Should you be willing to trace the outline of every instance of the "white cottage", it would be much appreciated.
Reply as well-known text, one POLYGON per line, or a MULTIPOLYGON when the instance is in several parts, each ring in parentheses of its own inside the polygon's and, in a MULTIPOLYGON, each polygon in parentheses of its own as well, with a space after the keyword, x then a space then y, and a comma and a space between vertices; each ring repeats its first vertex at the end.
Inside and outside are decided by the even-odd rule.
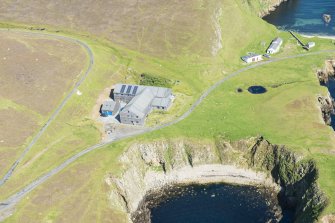
POLYGON ((241 57, 241 59, 247 63, 258 62, 263 60, 263 59, 262 55, 258 54, 249 54, 249 55, 241 57))

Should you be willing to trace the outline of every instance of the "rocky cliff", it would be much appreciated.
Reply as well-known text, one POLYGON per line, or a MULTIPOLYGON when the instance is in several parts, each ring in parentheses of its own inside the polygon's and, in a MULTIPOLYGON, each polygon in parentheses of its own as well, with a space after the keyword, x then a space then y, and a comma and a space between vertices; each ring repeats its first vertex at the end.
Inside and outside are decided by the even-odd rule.
POLYGON ((255 11, 258 15, 259 17, 263 17, 268 14, 272 11, 274 11, 276 7, 288 0, 256 0, 258 1, 250 0, 244 0, 248 5, 252 7, 253 11, 255 11))
POLYGON ((335 78, 335 61, 333 60, 328 60, 324 62, 326 63, 322 69, 317 70, 317 74, 319 81, 321 85, 326 85, 328 82, 330 78, 335 78))
MULTIPOLYGON (((318 101, 320 105, 321 113, 322 111, 322 116, 324 120, 327 125, 331 125, 331 115, 335 113, 335 104, 334 100, 330 94, 327 96, 320 96, 318 97, 318 101)), ((317 70, 317 76, 319 81, 322 86, 328 86, 329 80, 335 78, 335 61, 333 60, 329 60, 325 61, 325 64, 322 69, 317 70)))
POLYGON ((296 209, 295 216, 296 222, 314 222, 327 204, 327 200, 317 185, 318 172, 315 163, 310 160, 305 160, 289 151, 285 147, 273 145, 261 137, 233 142, 228 142, 219 136, 214 143, 196 143, 182 140, 170 141, 161 141, 153 143, 132 145, 120 158, 120 162, 124 166, 124 170, 120 176, 106 176, 106 182, 111 186, 110 201, 114 208, 129 213, 129 222, 131 222, 141 202, 148 192, 176 183, 185 183, 196 182, 200 183, 217 182, 231 182, 243 184, 262 184, 273 187, 274 183, 281 188, 279 193, 283 206, 296 209))

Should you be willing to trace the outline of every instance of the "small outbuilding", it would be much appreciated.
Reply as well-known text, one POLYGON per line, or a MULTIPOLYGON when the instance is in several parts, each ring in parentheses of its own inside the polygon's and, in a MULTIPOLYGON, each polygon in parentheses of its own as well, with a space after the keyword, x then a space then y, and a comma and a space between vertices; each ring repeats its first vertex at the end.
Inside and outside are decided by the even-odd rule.
POLYGON ((274 39, 271 43, 269 47, 266 52, 268 54, 274 54, 279 52, 280 48, 283 43, 283 40, 280 38, 278 37, 274 39))
POLYGON ((315 42, 311 42, 307 43, 306 47, 309 49, 315 47, 315 42))
POLYGON ((263 59, 262 55, 258 54, 250 53, 252 54, 250 54, 246 56, 241 57, 241 59, 247 63, 258 62, 263 60, 263 59))
POLYGON ((110 116, 112 116, 114 113, 115 107, 116 109, 116 105, 115 101, 111 100, 107 100, 109 101, 105 101, 102 105, 101 110, 101 115, 105 117, 110 116))

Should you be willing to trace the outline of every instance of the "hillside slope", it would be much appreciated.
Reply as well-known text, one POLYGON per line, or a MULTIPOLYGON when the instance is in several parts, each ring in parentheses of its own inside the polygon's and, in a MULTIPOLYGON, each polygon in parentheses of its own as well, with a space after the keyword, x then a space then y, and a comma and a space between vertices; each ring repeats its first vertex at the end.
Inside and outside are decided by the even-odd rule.
MULTIPOLYGON (((99 126, 92 118, 92 110, 101 91, 120 81, 136 82, 128 71, 148 72, 178 81, 182 84, 172 87, 174 92, 189 99, 178 104, 183 112, 212 84, 238 69, 244 67, 239 57, 249 52, 263 52, 273 37, 279 35, 285 38, 285 52, 281 52, 279 56, 304 53, 289 36, 261 20, 258 16, 270 1, 222 0, 212 1, 192 0, 183 2, 173 1, 168 2, 148 0, 140 1, 102 1, 96 2, 87 0, 79 1, 36 2, 31 0, 23 2, 8 0, 0 3, 0 19, 5 27, 9 24, 45 27, 51 32, 56 31, 60 35, 72 35, 88 43, 92 48, 97 62, 92 74, 81 89, 83 95, 72 100, 59 117, 28 155, 9 181, 0 190, 0 200, 4 199, 41 175, 57 166, 73 155, 99 141, 99 126)), ((104 180, 108 174, 119 175, 123 168, 118 161, 121 153, 132 143, 162 139, 187 138, 196 142, 210 140, 219 135, 223 135, 232 140, 263 134, 277 144, 285 144, 298 152, 317 159, 318 163, 326 162, 320 175, 322 189, 327 189, 327 194, 335 200, 334 190, 330 186, 333 181, 326 181, 332 167, 324 157, 334 160, 331 155, 333 138, 331 129, 323 124, 314 98, 316 94, 325 92, 319 85, 312 70, 320 65, 330 54, 300 59, 288 60, 251 70, 227 82, 208 97, 191 116, 175 126, 151 134, 114 144, 83 157, 40 186, 22 201, 7 222, 76 222, 128 222, 124 213, 112 208, 108 198, 110 189, 104 180), (258 97, 247 93, 246 88, 259 83, 269 88, 269 92, 258 97), (240 86, 245 92, 239 94, 235 91, 240 86)), ((334 47, 326 41, 318 41, 316 49, 320 50, 334 47)))

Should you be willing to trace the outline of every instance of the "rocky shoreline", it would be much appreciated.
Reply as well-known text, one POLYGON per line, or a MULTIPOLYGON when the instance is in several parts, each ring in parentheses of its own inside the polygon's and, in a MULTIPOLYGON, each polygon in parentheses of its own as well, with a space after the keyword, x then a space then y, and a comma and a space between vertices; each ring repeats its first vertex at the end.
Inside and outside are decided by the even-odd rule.
POLYGON ((193 142, 182 140, 135 144, 128 149, 121 157, 120 162, 124 166, 124 170, 120 176, 106 176, 106 181, 111 187, 109 198, 114 209, 128 213, 129 222, 133 222, 132 218, 151 191, 160 190, 168 185, 199 183, 214 183, 228 182, 240 184, 252 184, 269 186, 277 190, 282 198, 281 203, 283 207, 295 209, 295 222, 314 222, 327 204, 327 199, 317 185, 318 172, 315 163, 311 160, 306 160, 289 151, 283 146, 273 145, 262 137, 253 138, 230 143, 219 136, 215 142, 209 143, 193 142))
POLYGON ((258 14, 258 16, 262 18, 263 17, 269 14, 273 11, 282 3, 287 1, 289 0, 272 0, 268 1, 262 0, 261 1, 264 5, 268 5, 266 7, 261 10, 258 14))

